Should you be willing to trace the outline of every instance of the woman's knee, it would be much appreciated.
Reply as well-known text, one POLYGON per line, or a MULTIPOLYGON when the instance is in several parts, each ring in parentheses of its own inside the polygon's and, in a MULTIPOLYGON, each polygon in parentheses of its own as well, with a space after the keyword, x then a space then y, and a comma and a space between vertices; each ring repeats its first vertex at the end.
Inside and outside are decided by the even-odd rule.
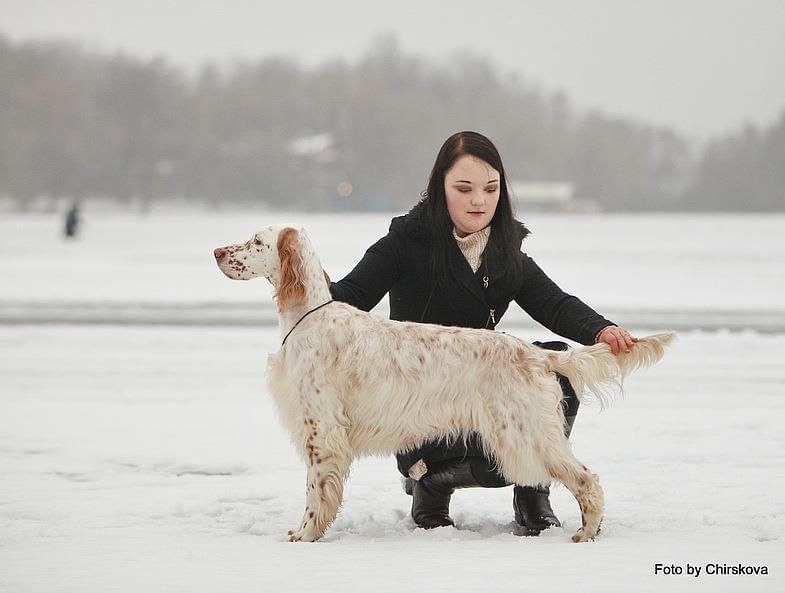
POLYGON ((569 349, 569 345, 567 343, 560 341, 550 341, 544 342, 536 341, 532 344, 544 349, 558 351, 565 351, 569 349))

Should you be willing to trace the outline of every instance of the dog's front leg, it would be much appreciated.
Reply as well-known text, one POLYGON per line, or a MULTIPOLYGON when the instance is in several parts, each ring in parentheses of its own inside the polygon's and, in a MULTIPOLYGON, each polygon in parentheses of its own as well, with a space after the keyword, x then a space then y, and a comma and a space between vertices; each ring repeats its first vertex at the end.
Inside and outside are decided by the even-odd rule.
POLYGON ((298 529, 288 532, 289 541, 314 541, 320 538, 335 518, 342 501, 344 482, 348 476, 351 459, 345 455, 343 447, 328 448, 325 443, 340 444, 345 440, 345 431, 339 427, 331 429, 329 440, 322 434, 329 431, 317 426, 314 421, 310 421, 306 446, 309 462, 307 474, 305 511, 298 529))

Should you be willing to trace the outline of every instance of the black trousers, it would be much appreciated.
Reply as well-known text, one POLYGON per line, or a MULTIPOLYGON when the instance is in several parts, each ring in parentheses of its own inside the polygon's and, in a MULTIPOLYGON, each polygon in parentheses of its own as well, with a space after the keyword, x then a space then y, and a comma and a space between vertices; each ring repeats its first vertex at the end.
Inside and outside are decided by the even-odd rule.
MULTIPOLYGON (((444 439, 438 439, 427 441, 414 450, 396 455, 398 468, 402 475, 406 477, 411 466, 422 458, 428 466, 447 460, 484 457, 483 446, 478 434, 473 432, 468 435, 466 440, 460 439, 453 443, 449 443, 444 439)), ((562 402, 566 418, 577 414, 580 403, 574 390, 567 378, 559 373, 555 373, 562 389, 563 397, 562 402)), ((558 341, 533 342, 533 344, 543 349, 563 351, 568 349, 568 344, 558 341)))

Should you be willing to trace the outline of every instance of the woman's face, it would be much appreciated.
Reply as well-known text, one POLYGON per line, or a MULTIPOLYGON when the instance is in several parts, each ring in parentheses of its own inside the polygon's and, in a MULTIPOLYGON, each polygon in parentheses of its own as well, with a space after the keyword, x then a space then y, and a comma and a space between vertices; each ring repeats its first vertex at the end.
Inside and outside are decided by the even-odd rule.
POLYGON ((486 162, 471 155, 462 155, 445 174, 444 189, 449 214, 458 236, 462 237, 481 230, 491 223, 498 203, 500 192, 500 174, 486 162))

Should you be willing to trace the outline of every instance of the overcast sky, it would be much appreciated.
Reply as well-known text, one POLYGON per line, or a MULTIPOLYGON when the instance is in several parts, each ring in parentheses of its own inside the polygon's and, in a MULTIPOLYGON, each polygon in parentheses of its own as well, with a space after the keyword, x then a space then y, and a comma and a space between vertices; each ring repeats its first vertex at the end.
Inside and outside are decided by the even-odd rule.
POLYGON ((747 121, 769 125, 785 108, 785 0, 519 0, 515 1, 343 0, 315 1, 213 0, 0 0, 0 31, 13 40, 64 38, 81 42, 91 49, 110 51, 118 48, 139 56, 163 55, 176 64, 193 67, 207 60, 253 59, 272 54, 295 56, 309 66, 339 55, 352 61, 364 52, 376 36, 389 31, 397 36, 404 51, 440 59, 454 51, 469 50, 489 57, 503 72, 512 70, 547 89, 566 91, 577 106, 599 107, 606 112, 631 115, 651 123, 668 125, 699 138, 734 130, 747 121))

